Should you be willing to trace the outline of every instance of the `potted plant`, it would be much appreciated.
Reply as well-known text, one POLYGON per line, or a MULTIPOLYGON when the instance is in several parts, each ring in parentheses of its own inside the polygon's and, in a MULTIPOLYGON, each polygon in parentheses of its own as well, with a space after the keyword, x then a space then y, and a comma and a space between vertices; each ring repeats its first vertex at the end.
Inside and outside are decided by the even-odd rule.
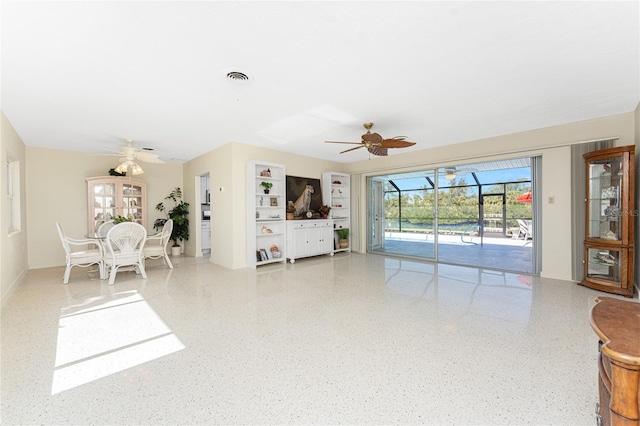
POLYGON ((155 230, 161 230, 168 219, 173 220, 173 230, 170 238, 173 242, 172 249, 172 255, 180 255, 181 251, 180 241, 185 241, 189 239, 189 204, 182 200, 181 188, 177 187, 164 199, 173 201, 173 207, 168 211, 164 201, 159 203, 155 207, 157 211, 165 213, 166 218, 162 218, 156 219, 153 226, 155 230))
POLYGON ((273 185, 272 183, 263 181, 260 185, 264 187, 264 193, 269 195, 270 189, 273 185))
POLYGON ((336 232, 339 238, 339 248, 348 248, 349 246, 349 229, 337 229, 336 232))
POLYGON ((115 216, 113 219, 114 224, 117 224, 125 222, 132 222, 132 219, 128 217, 123 217, 125 216, 117 215, 119 216, 115 216))

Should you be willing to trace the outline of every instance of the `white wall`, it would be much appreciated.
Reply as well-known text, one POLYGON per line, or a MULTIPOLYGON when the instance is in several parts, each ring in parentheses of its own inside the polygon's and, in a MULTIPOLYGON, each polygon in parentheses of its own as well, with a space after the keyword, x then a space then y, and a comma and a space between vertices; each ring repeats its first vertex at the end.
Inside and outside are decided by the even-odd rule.
POLYGON ((0 110, 0 158, 2 165, 2 169, 0 173, 0 189, 2 196, 0 219, 0 290, 1 304, 5 303, 28 269, 27 254, 27 242, 28 228, 26 207, 24 208, 26 197, 25 172, 25 146, 4 114, 0 110), (22 230, 9 234, 5 231, 9 228, 9 207, 4 197, 7 192, 7 185, 5 165, 8 160, 20 162, 20 199, 23 207, 20 221, 22 230))
MULTIPOLYGON (((26 203, 28 232, 28 254, 29 268, 33 269, 64 265, 64 252, 55 228, 55 222, 59 221, 68 235, 74 237, 81 237, 87 233, 88 209, 88 198, 86 178, 94 176, 108 176, 108 171, 119 164, 119 156, 90 155, 76 152, 34 147, 26 147, 26 186, 27 190, 26 203)), ((153 164, 141 163, 145 173, 136 177, 147 182, 147 231, 153 232, 152 226, 155 219, 163 216, 155 210, 155 205, 160 202, 177 186, 182 186, 182 164, 153 164)))

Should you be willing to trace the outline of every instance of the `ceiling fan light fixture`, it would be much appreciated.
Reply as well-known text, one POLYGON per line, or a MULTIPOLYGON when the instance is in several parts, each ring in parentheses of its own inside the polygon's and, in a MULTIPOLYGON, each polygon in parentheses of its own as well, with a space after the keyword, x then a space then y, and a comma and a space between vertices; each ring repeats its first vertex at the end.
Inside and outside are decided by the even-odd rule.
POLYGON ((133 163, 131 167, 132 171, 132 175, 139 175, 144 173, 144 171, 137 163, 133 163))
POLYGON ((127 162, 122 162, 124 163, 120 163, 115 169, 116 172, 121 173, 126 173, 128 167, 126 163, 127 162))
POLYGON ((446 171, 445 178, 449 180, 455 179, 456 177, 456 173, 453 171, 446 171))
POLYGON ((126 160, 126 161, 121 162, 114 170, 119 173, 126 173, 130 167, 131 170, 131 174, 134 175, 139 175, 144 173, 144 170, 136 163, 130 160, 126 160))

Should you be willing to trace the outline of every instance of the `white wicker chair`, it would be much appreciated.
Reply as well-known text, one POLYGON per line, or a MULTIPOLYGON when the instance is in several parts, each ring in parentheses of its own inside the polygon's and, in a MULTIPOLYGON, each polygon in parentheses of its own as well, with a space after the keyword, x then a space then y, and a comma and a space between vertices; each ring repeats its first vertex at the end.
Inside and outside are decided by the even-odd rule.
POLYGON ((144 261, 143 252, 147 234, 145 229, 142 225, 132 222, 124 222, 114 226, 108 231, 106 239, 106 249, 104 257, 104 261, 106 268, 109 272, 109 286, 114 284, 116 275, 119 268, 127 266, 135 267, 136 272, 140 273, 145 280, 147 277, 144 266, 144 261))
POLYGON ((144 248, 144 258, 155 259, 163 258, 168 267, 172 269, 173 266, 167 252, 167 246, 171 236, 173 228, 173 220, 168 219, 165 223, 161 232, 157 234, 147 237, 147 242, 144 248))
POLYGON ((71 268, 75 266, 86 267, 93 265, 98 265, 101 280, 105 278, 105 270, 103 260, 103 248, 99 241, 91 239, 77 239, 66 236, 59 222, 56 222, 57 230, 66 255, 66 268, 63 279, 63 284, 68 284, 70 275, 71 268), (96 246, 96 249, 88 249, 73 251, 70 246, 96 246))
POLYGON ((115 226, 115 222, 112 220, 105 222, 99 226, 96 232, 97 236, 102 237, 106 237, 107 234, 110 229, 114 226, 115 226))

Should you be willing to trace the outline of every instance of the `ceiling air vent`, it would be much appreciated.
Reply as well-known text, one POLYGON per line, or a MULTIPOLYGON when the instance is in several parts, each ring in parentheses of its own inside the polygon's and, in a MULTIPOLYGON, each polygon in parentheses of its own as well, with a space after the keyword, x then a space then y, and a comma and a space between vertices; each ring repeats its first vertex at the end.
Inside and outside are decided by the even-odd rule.
POLYGON ((236 81, 248 81, 250 77, 246 74, 242 72, 238 71, 231 71, 227 73, 227 78, 236 81))

